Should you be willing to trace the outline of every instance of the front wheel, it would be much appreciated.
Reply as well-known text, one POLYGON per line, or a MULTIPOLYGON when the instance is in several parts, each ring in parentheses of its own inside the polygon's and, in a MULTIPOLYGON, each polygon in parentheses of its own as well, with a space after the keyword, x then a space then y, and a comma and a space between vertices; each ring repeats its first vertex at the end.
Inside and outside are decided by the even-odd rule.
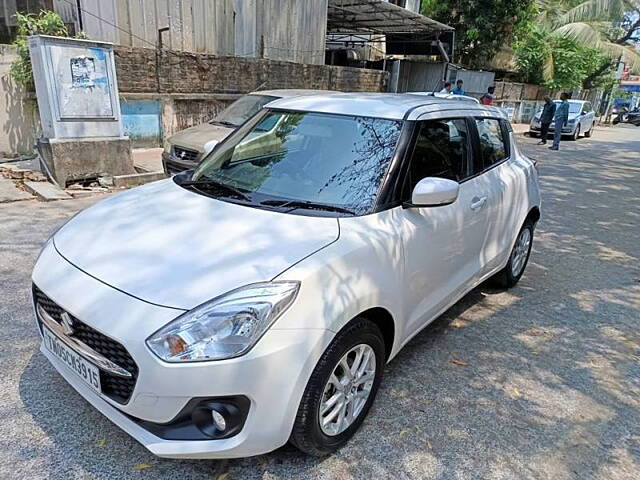
POLYGON ((591 128, 591 129, 585 133, 585 137, 587 138, 591 138, 593 134, 594 126, 593 124, 591 128))
POLYGON ((498 286, 504 288, 512 288, 518 283, 524 272, 529 259, 533 242, 533 237, 535 225, 532 221, 527 220, 520 231, 517 238, 514 246, 512 250, 506 267, 495 275, 492 280, 498 286))
POLYGON ((572 141, 577 141, 580 135, 580 124, 578 124, 575 131, 574 132, 570 137, 572 141))
POLYGON ((385 348, 381 330, 372 322, 363 318, 357 318, 338 334, 324 353, 315 368, 304 392, 297 414, 290 440, 292 444, 305 453, 316 456, 322 456, 332 453, 349 440, 359 428, 367 414, 374 400, 381 380, 385 357, 385 348))

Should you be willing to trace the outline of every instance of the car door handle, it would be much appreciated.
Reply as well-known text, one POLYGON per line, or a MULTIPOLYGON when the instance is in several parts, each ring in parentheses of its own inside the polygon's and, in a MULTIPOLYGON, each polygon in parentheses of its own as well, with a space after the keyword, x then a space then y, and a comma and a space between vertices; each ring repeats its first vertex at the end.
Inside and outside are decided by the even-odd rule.
POLYGON ((471 210, 473 211, 477 211, 481 209, 486 205, 487 201, 487 197, 485 196, 481 198, 477 197, 473 198, 471 205, 471 210))

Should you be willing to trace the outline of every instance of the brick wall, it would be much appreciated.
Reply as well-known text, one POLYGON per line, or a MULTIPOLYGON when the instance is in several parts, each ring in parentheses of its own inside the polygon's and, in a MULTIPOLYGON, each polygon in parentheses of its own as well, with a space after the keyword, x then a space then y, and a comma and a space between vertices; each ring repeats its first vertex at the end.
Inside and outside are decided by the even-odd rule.
POLYGON ((246 93, 257 89, 300 88, 352 91, 384 91, 388 75, 385 71, 321 65, 301 64, 265 59, 220 56, 182 52, 165 51, 158 54, 154 49, 135 48, 115 46, 115 59, 120 93, 169 93, 194 94, 229 93, 246 93))

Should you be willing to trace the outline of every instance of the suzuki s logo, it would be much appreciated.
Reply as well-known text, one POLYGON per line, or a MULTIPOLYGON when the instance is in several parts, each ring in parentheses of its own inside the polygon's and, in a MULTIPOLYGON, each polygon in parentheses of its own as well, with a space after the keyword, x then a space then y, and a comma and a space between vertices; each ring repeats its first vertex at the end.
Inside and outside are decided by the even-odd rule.
POLYGON ((73 321, 71 318, 68 313, 64 312, 61 315, 61 323, 63 331, 67 336, 70 336, 74 334, 73 321))
POLYGON ((179 156, 180 156, 181 159, 184 159, 186 156, 186 151, 182 150, 184 151, 181 151, 179 156))

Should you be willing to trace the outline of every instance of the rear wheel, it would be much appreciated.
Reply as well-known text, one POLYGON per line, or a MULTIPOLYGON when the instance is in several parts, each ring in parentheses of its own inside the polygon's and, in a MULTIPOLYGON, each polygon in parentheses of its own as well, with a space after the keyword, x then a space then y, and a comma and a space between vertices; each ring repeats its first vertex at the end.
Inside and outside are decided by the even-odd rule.
POLYGON ((374 400, 381 380, 385 357, 385 347, 381 330, 372 322, 363 318, 357 318, 339 333, 321 357, 309 380, 299 407, 290 441, 296 447, 307 454, 318 456, 330 454, 348 441, 360 427, 374 400))
POLYGON ((524 272, 528 263, 532 246, 535 225, 533 221, 527 220, 520 231, 510 255, 508 262, 505 268, 496 274, 492 279, 493 283, 502 288, 512 288, 518 283, 524 272))

